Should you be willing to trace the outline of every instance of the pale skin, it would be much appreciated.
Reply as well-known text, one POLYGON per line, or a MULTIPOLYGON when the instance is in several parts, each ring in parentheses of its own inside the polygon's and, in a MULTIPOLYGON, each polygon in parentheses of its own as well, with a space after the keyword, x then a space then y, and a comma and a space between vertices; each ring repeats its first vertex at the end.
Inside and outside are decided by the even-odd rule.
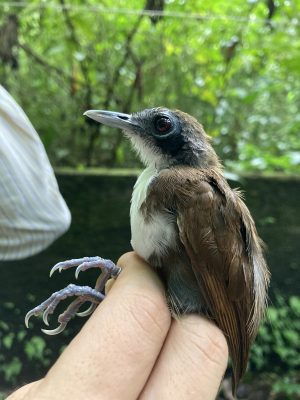
POLYGON ((228 349, 224 335, 213 323, 202 317, 193 315, 185 316, 177 320, 171 318, 165 299, 163 286, 149 265, 133 252, 124 254, 117 263, 122 268, 122 272, 110 288, 108 295, 92 315, 79 333, 67 347, 43 379, 24 386, 9 396, 6 400, 61 400, 65 399, 80 400, 136 400, 150 400, 154 399, 173 400, 180 399, 191 400, 195 399, 212 400, 216 397, 228 361, 228 349))

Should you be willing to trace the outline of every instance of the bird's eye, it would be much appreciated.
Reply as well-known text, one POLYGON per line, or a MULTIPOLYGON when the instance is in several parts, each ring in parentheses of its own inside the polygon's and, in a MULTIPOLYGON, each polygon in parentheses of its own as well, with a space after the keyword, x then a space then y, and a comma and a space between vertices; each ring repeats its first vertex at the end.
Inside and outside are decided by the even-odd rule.
POLYGON ((155 121, 155 129, 160 133, 164 134, 170 131, 173 126, 171 121, 168 117, 164 116, 159 116, 155 121))

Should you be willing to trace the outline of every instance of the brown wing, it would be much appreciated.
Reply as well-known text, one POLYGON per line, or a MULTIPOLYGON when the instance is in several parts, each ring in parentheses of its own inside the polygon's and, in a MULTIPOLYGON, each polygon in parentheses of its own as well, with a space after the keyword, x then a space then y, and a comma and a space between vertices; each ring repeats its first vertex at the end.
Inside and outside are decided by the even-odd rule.
POLYGON ((236 191, 231 190, 225 179, 215 171, 206 171, 188 167, 180 167, 162 171, 157 180, 153 185, 152 190, 158 202, 157 207, 164 205, 167 208, 172 208, 177 214, 177 221, 180 239, 184 246, 190 260, 194 274, 206 303, 206 307, 209 314, 224 333, 227 339, 232 360, 233 368, 233 391, 246 370, 250 345, 256 335, 259 323, 264 312, 266 300, 266 289, 269 278, 268 271, 262 254, 260 242, 251 216, 247 208, 236 191), (159 192, 163 196, 156 196, 159 192))

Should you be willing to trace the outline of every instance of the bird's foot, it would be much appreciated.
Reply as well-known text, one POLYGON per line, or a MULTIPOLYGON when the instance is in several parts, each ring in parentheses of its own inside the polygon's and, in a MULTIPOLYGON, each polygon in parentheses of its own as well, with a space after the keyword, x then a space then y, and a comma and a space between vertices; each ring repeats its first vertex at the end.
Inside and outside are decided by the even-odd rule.
POLYGON ((83 257, 85 258, 69 260, 57 264, 50 270, 50 276, 57 270, 61 271, 73 267, 77 267, 75 273, 76 279, 80 272, 92 268, 99 268, 103 271, 97 280, 94 290, 87 286, 79 286, 72 284, 61 290, 52 294, 49 298, 39 305, 28 312, 25 318, 25 323, 28 328, 29 320, 34 314, 36 316, 43 315, 43 321, 48 327, 48 315, 53 313, 60 302, 68 297, 77 296, 77 297, 58 318, 59 326, 53 330, 48 330, 42 329, 43 332, 50 335, 58 334, 63 331, 72 317, 76 315, 83 317, 91 314, 97 306, 105 297, 102 292, 108 279, 117 277, 122 270, 110 260, 107 260, 100 257, 83 257), (80 313, 76 313, 84 302, 91 302, 90 308, 80 313))
POLYGON ((69 269, 75 267, 77 267, 75 271, 75 275, 76 279, 77 279, 80 272, 93 268, 100 268, 104 272, 108 272, 110 275, 110 277, 117 277, 121 270, 120 267, 116 266, 112 261, 108 259, 104 259, 98 256, 93 257, 85 257, 78 259, 72 259, 57 263, 50 271, 50 278, 57 269, 60 273, 63 270, 69 269))
POLYGON ((48 334, 53 335, 60 333, 66 326, 69 321, 83 303, 87 301, 92 302, 92 304, 99 304, 103 300, 105 296, 98 291, 87 286, 79 286, 71 284, 64 288, 59 291, 52 294, 49 298, 39 305, 28 312, 25 318, 25 323, 28 328, 29 319, 34 315, 36 316, 43 315, 43 319, 44 323, 48 326, 48 315, 53 313, 60 302, 65 299, 72 296, 78 296, 78 299, 74 300, 64 312, 58 316, 59 327, 53 330, 42 330, 43 332, 48 334))

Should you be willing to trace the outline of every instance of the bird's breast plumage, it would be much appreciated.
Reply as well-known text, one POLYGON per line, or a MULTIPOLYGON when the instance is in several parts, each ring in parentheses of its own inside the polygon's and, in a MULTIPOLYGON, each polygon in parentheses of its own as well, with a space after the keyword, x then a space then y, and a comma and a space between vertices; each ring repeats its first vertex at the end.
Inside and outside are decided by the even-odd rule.
POLYGON ((168 249, 174 247, 177 241, 176 238, 177 233, 175 228, 176 226, 176 218, 169 210, 165 209, 154 210, 146 219, 141 210, 141 207, 147 197, 147 193, 149 186, 157 176, 158 172, 153 165, 149 167, 146 168, 139 177, 134 187, 131 202, 130 214, 131 228, 131 232, 132 236, 131 240, 131 244, 134 250, 142 257, 146 260, 149 260, 151 256, 162 257, 164 256, 168 249))

